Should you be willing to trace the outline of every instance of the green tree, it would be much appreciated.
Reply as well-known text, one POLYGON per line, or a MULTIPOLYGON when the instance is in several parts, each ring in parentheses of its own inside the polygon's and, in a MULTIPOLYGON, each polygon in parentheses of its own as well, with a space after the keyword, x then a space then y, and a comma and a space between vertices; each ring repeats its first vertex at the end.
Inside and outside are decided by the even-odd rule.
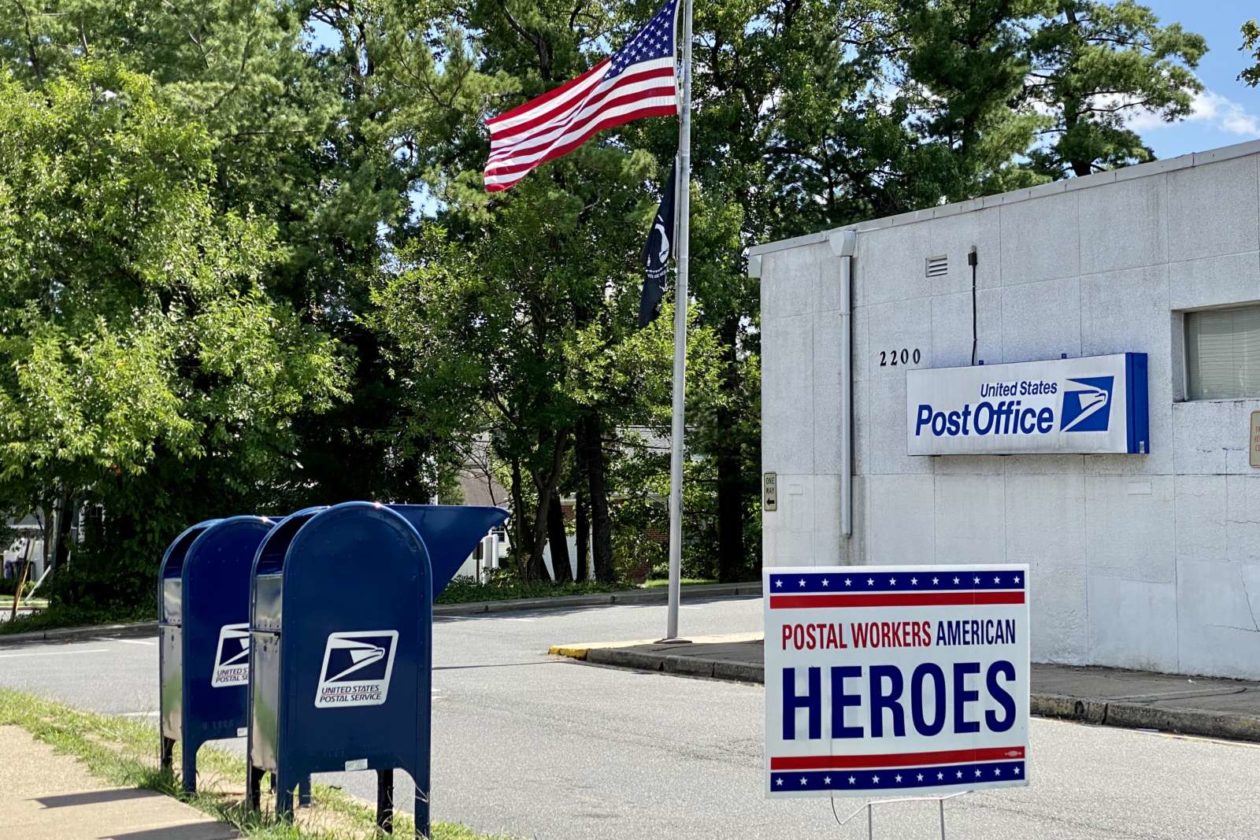
POLYGON ((1242 27, 1243 41, 1242 49, 1251 53, 1250 58, 1256 62, 1252 67, 1243 70, 1239 76, 1240 80, 1253 87, 1260 86, 1260 27, 1255 20, 1246 22, 1242 27))
MULTIPOLYGON (((510 200, 497 205, 482 224, 462 235, 434 226, 401 255, 404 271, 384 276, 375 297, 379 310, 372 323, 397 347, 392 358, 407 386, 407 424, 412 433, 452 441, 452 456, 471 447, 478 434, 489 434, 494 455, 504 466, 516 516, 514 524, 520 571, 528 580, 543 577, 542 552, 548 538, 547 518, 553 496, 563 487, 573 456, 584 468, 577 481, 593 504, 595 573, 599 580, 613 580, 611 485, 606 462, 618 456, 621 429, 632 424, 668 426, 668 416, 652 410, 668 404, 668 373, 671 356, 670 325, 664 318, 640 333, 633 330, 640 278, 633 259, 651 213, 651 200, 641 191, 648 157, 594 147, 578 155, 578 161, 556 163, 552 178, 540 173, 515 187, 510 200), (604 177, 580 179, 573 176, 584 167, 604 177)), ((703 393, 710 375, 703 356, 712 345, 696 339, 693 378, 696 393, 703 393)), ((450 223, 470 223, 453 208, 447 214, 450 223)))
POLYGON ((1048 140, 1031 156, 1035 170, 1057 179, 1070 173, 1080 177, 1099 170, 1152 160, 1153 154, 1137 133, 1126 125, 1126 118, 1136 112, 1150 112, 1169 122, 1189 116, 1194 95, 1203 89, 1193 71, 1207 48, 1203 37, 1184 31, 1179 24, 1162 26, 1151 9, 1129 0, 1112 3, 1096 0, 1057 0, 1055 11, 1036 27, 1028 46, 1033 61, 1026 89, 1027 103, 1035 113, 1049 114, 1049 124, 1042 133, 1048 140))
POLYGON ((77 504, 105 505, 101 531, 114 548, 126 547, 128 563, 114 562, 117 579, 131 579, 130 588, 112 590, 120 599, 148 592, 148 577, 133 572, 154 565, 166 540, 195 513, 266 500, 269 484, 294 452, 293 418, 328 406, 343 381, 330 342, 264 293, 263 278, 274 257, 274 228, 247 213, 220 210, 212 200, 213 142, 203 126, 162 104, 150 79, 108 63, 70 65, 32 91, 7 75, 0 77, 0 112, 7 128, 0 140, 0 483, 0 497, 21 496, 28 506, 72 511, 77 504), (206 461, 229 466, 200 498, 178 495, 197 483, 163 487, 175 464, 195 475, 206 461))
POLYGON ((158 96, 173 109, 205 125, 213 143, 212 199, 220 209, 248 207, 275 226, 275 255, 266 266, 265 286, 274 298, 288 301, 305 320, 337 339, 337 350, 350 371, 347 397, 325 412, 296 418, 297 455, 280 487, 284 508, 351 498, 427 498, 433 491, 425 452, 399 446, 391 422, 400 398, 374 334, 357 319, 368 308, 369 282, 388 260, 392 236, 410 222, 409 187, 415 174, 417 138, 390 126, 397 114, 417 108, 407 93, 414 72, 432 57, 426 43, 416 53, 395 36, 429 11, 425 4, 316 2, 295 4, 225 0, 172 0, 158 4, 134 0, 50 0, 38 6, 19 0, 16 14, 0 18, 0 59, 31 84, 55 78, 84 54, 116 61, 156 79, 158 96))
POLYGON ((520 572, 530 578, 541 577, 549 511, 558 537, 553 502, 577 457, 593 526, 595 570, 601 581, 613 578, 606 442, 623 418, 615 405, 625 398, 610 360, 631 326, 638 282, 632 263, 650 212, 644 181, 655 168, 649 156, 595 143, 491 201, 482 191, 480 171, 488 151, 480 119, 581 71, 591 59, 582 51, 609 26, 604 8, 474 2, 454 8, 446 20, 427 23, 426 38, 395 32, 398 41, 426 43, 441 59, 412 71, 413 93, 424 105, 413 110, 405 134, 429 138, 425 184, 436 199, 443 244, 420 232, 421 249, 401 252, 406 271, 398 278, 386 276, 378 324, 389 342, 396 342, 402 377, 427 399, 410 399, 409 438, 487 432, 511 490, 520 572), (448 389, 442 403, 460 405, 466 414, 453 426, 430 413, 425 370, 459 371, 467 380, 441 378, 437 384, 448 389), (459 266, 475 280, 463 283, 449 273, 459 266), (477 339, 460 332, 463 323, 478 323, 477 339), (391 292, 421 284, 399 297, 391 292))
MULTIPOLYGON (((905 68, 892 103, 907 112, 920 139, 918 151, 907 159, 906 176, 928 178, 927 190, 935 190, 948 202, 1026 186, 1039 180, 1022 169, 1015 160, 1031 146, 1041 118, 1015 107, 1030 69, 1027 51, 1027 31, 1046 4, 1041 0, 942 0, 899 0, 896 17, 904 27, 904 44, 896 49, 905 68)), ((908 195, 906 208, 934 203, 923 191, 908 195)))

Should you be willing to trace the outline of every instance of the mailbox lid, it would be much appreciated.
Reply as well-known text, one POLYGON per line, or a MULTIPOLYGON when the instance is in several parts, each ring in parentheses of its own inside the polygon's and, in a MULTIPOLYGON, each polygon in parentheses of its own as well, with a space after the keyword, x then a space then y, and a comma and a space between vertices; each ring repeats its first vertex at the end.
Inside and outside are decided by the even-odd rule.
POLYGON ((433 598, 437 597, 444 590, 460 567, 473 551, 482 538, 507 520, 509 513, 502 508, 482 506, 427 505, 392 504, 387 506, 410 523, 423 541, 428 552, 432 571, 433 598))
POLYGON ((182 599, 183 595, 182 584, 183 567, 188 552, 203 532, 221 520, 213 519, 194 524, 184 531, 170 544, 164 553, 159 569, 157 602, 159 623, 181 624, 183 617, 182 599))
POLYGON ((253 629, 277 632, 281 630, 283 591, 283 573, 257 574, 254 579, 254 600, 253 629))

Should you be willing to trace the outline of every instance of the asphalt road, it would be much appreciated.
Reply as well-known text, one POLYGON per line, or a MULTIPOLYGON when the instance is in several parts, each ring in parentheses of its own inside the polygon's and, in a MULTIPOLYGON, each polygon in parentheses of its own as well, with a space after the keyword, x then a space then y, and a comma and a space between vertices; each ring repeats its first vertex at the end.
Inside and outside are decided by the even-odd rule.
MULTIPOLYGON (((482 831, 541 838, 865 838, 865 815, 839 828, 828 799, 767 802, 761 795, 763 706, 762 687, 593 667, 546 656, 550 643, 653 638, 664 630, 663 606, 617 606, 440 620, 435 628, 433 818, 461 822, 482 831)), ((1260 838, 1260 747, 1034 719, 1030 755, 1031 788, 962 796, 946 803, 948 837, 986 840, 1083 838, 1196 840, 1260 838)), ((0 685, 25 689, 100 711, 156 719, 156 640, 132 639, 0 649, 0 685)), ((727 633, 757 630, 761 621, 760 599, 715 601, 683 608, 683 633, 727 633)), ((879 806, 874 816, 875 837, 902 840, 938 837, 936 803, 910 802, 879 806)), ((334 773, 320 779, 374 801, 374 775, 334 773)), ((835 800, 842 818, 862 800, 835 800)), ((242 741, 225 744, 243 751, 242 741)))

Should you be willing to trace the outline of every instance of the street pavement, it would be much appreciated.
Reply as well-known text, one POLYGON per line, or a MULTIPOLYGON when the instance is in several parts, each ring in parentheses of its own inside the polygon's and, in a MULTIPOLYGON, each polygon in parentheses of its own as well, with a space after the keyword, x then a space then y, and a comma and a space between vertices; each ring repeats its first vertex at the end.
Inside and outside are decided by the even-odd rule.
MULTIPOLYGON (((761 686, 597 667, 547 656, 549 645, 578 639, 593 642, 652 637, 665 629, 665 607, 657 605, 630 605, 441 619, 435 625, 433 816, 485 831, 540 838, 865 838, 865 814, 839 828, 828 799, 767 802, 761 795, 763 707, 761 686)), ((1260 837, 1260 746, 1035 719, 1032 728, 1030 788, 965 795, 946 803, 948 837, 982 840, 1095 838, 1193 840, 1260 837)), ((86 708, 156 719, 156 645, 154 639, 121 639, 0 649, 0 685, 33 691, 86 708)), ((682 633, 728 634, 757 631, 763 618, 760 599, 728 599, 685 605, 681 617, 682 633)), ((901 840, 939 836, 935 801, 879 805, 874 812, 874 837, 901 840)), ((374 800, 374 776, 364 773, 318 777, 365 799, 374 800)), ((837 799, 834 812, 844 818, 863 801, 837 799)), ((243 752, 240 740, 224 745, 243 752)), ((410 810, 409 791, 399 804, 410 810)))

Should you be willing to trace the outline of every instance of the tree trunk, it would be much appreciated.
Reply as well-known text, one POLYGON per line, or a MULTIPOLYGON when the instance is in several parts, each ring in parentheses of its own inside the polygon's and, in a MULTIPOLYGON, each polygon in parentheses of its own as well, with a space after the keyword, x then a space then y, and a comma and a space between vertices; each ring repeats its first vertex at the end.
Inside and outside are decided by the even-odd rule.
POLYGON ((68 562, 70 551, 70 533, 74 520, 76 508, 75 501, 72 495, 64 491, 56 504, 56 512, 53 533, 53 547, 51 568, 54 572, 64 567, 68 562))
POLYGON ((520 460, 517 456, 510 459, 511 469, 512 524, 515 532, 515 539, 512 548, 513 560, 522 579, 527 579, 529 571, 529 548, 532 544, 532 539, 525 510, 525 504, 523 492, 523 479, 520 460))
MULTIPOLYGON (((717 454, 717 479, 718 577, 721 582, 733 582, 740 579, 743 566, 745 549, 744 540, 744 508, 742 467, 739 447, 724 443, 717 454)), ((719 423, 724 422, 725 411, 719 411, 717 415, 719 423)))
POLYGON ((548 580, 544 559, 544 551, 547 541, 547 513, 549 506, 548 494, 540 491, 533 518, 531 547, 527 563, 525 580, 530 581, 544 581, 548 580))
POLYGON ((590 579, 590 528, 589 505, 589 479, 585 456, 583 424, 579 419, 575 432, 574 465, 576 549, 576 576, 578 580, 583 581, 590 579))
MULTIPOLYGON (((576 560, 577 580, 585 581, 590 577, 590 572, 588 560, 590 547, 590 531, 588 510, 587 493, 579 486, 576 496, 575 505, 576 546, 577 556, 576 560)), ((583 472, 579 477, 579 481, 583 481, 585 477, 583 472)))
MULTIPOLYGON (((744 509, 741 442, 738 434, 723 434, 718 436, 716 457, 717 479, 718 579, 723 582, 733 582, 739 579, 744 560, 744 509)), ((723 344, 726 368, 721 387, 729 393, 737 391, 739 386, 736 359, 736 342, 739 324, 737 318, 730 318, 722 325, 720 338, 723 344)), ((718 430, 729 430, 738 420, 728 408, 720 408, 716 414, 718 430)))
POLYGON ((606 472, 602 442, 602 419, 598 413, 590 412, 580 424, 584 459, 587 469, 587 477, 590 494, 590 507, 592 531, 592 553, 596 581, 611 583, 615 581, 611 540, 611 520, 608 499, 606 472))
MULTIPOLYGON (((548 512, 552 495, 556 492, 564 463, 567 445, 569 438, 567 432, 562 432, 551 439, 551 461, 545 470, 535 473, 533 477, 537 496, 537 502, 533 521, 532 548, 528 562, 527 580, 547 580, 547 574, 543 557, 548 535, 548 512)), ((545 449, 548 435, 539 434, 538 446, 540 450, 545 449)))
POLYGON ((573 580, 567 543, 567 535, 559 493, 553 490, 551 494, 547 515, 547 528, 554 580, 558 583, 567 582, 573 580))

